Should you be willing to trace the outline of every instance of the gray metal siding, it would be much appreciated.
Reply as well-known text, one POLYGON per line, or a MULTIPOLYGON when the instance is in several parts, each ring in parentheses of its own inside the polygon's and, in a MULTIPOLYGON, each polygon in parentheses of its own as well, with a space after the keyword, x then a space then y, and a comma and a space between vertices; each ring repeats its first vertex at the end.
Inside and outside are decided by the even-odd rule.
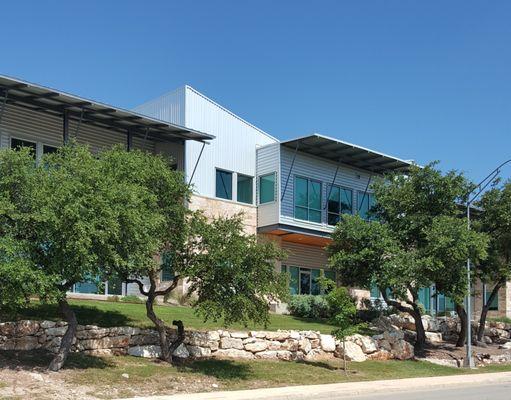
MULTIPOLYGON (((13 137, 24 139, 36 142, 40 145, 45 144, 55 146, 61 146, 63 142, 62 129, 62 119, 58 117, 12 105, 8 105, 5 111, 0 125, 1 139, 1 147, 10 147, 10 138, 13 137)), ((77 130, 78 121, 70 121, 69 130, 71 137, 75 137, 78 143, 84 144, 88 144, 94 153, 104 148, 108 148, 116 144, 126 145, 127 141, 126 134, 103 128, 96 127, 82 122, 77 130)), ((149 151, 153 151, 155 143, 150 140, 145 141, 141 138, 134 138, 134 148, 144 148, 149 151)))
POLYGON ((326 268, 328 261, 326 250, 320 247, 300 244, 289 242, 282 242, 281 247, 284 250, 288 253, 288 258, 282 262, 283 265, 303 267, 306 268, 326 268))
POLYGON ((149 116, 183 126, 185 126, 185 97, 186 87, 183 86, 173 91, 156 98, 134 108, 134 111, 149 116))
POLYGON ((276 177, 275 194, 275 202, 262 204, 259 204, 258 209, 258 226, 265 226, 277 224, 279 220, 279 196, 280 188, 278 183, 280 174, 280 143, 274 143, 257 149, 256 154, 257 161, 256 174, 256 197, 257 205, 259 202, 259 177, 271 173, 275 173, 276 177))
MULTIPOLYGON (((326 210, 322 211, 322 223, 320 224, 294 219, 294 180, 295 176, 299 176, 314 179, 322 182, 322 207, 324 207, 328 193, 328 186, 332 183, 337 166, 335 163, 302 153, 298 150, 291 173, 290 172, 292 162, 295 151, 281 146, 281 180, 280 178, 281 189, 284 197, 281 203, 281 222, 292 223, 296 225, 314 227, 321 225, 328 229, 326 210), (285 194, 284 192, 285 185, 289 174, 289 178, 285 194)), ((356 211, 358 191, 365 192, 370 174, 367 172, 342 165, 338 171, 334 184, 352 189, 354 193, 353 201, 354 211, 356 211)))

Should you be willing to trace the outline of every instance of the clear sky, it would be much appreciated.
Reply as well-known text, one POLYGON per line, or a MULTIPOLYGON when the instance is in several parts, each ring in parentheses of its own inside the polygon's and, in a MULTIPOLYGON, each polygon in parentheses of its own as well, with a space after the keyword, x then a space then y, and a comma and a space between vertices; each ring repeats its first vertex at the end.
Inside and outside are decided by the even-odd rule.
MULTIPOLYGON (((134 106, 184 84, 190 85, 269 133, 281 139, 317 132, 422 163, 438 159, 444 169, 464 170, 472 179, 480 179, 499 162, 511 157, 511 1, 425 1, 421 0, 337 1, 170 1, 10 1, 1 2, 2 32, 0 36, 0 73, 13 76, 126 108, 134 106)), ((504 176, 511 177, 511 167, 507 167, 504 176)))

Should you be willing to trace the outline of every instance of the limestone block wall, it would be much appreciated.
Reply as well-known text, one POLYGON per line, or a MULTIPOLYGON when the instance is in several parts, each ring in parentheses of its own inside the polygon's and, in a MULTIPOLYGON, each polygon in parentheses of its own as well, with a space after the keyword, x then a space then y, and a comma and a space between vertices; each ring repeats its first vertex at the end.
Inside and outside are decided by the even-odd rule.
MULTIPOLYGON (((498 310, 491 310, 487 313, 489 317, 511 317, 511 282, 507 282, 498 292, 498 310)), ((483 285, 481 281, 478 281, 474 286, 474 307, 473 314, 475 318, 479 318, 483 305, 483 285)), ((494 288, 492 284, 487 284, 487 290, 490 291, 494 288)))

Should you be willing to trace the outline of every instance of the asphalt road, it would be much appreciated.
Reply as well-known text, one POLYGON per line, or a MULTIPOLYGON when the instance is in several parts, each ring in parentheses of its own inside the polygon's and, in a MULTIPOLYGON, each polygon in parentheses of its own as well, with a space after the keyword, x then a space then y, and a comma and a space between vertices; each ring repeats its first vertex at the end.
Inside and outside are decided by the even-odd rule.
MULTIPOLYGON (((314 400, 338 400, 336 399, 351 400, 511 400, 511 383, 499 383, 501 384, 483 385, 470 385, 465 387, 449 388, 435 388, 427 390, 409 391, 393 391, 385 393, 377 393, 370 395, 337 395, 334 393, 322 394, 318 396, 314 396, 314 400)), ((280 400, 277 396, 274 400, 280 400)))

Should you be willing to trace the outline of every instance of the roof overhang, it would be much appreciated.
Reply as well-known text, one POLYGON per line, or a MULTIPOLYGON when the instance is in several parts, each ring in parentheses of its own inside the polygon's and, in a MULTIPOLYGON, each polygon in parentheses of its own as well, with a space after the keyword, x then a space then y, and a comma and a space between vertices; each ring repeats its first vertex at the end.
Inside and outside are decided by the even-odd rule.
POLYGON ((321 247, 325 247, 332 241, 330 233, 318 231, 311 229, 303 228, 285 224, 276 224, 257 228, 258 233, 262 233, 280 237, 282 241, 321 247))
POLYGON ((66 113, 70 119, 79 120, 83 123, 125 133, 129 131, 132 135, 162 141, 181 141, 186 140, 205 141, 214 139, 214 136, 150 117, 131 111, 83 98, 63 92, 6 76, 0 75, 0 103, 5 102, 9 104, 17 105, 35 111, 60 116, 66 113))
POLYGON ((340 163, 379 174, 396 171, 403 172, 407 172, 414 162, 404 160, 333 138, 317 134, 297 138, 281 142, 283 146, 332 161, 336 163, 340 163))

